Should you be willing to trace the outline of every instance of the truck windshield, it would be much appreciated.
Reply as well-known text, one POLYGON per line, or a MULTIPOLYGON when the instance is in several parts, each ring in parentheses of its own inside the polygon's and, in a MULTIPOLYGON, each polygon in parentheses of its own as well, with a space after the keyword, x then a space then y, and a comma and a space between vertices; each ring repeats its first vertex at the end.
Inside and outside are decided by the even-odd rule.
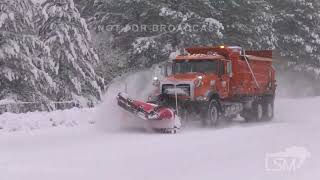
POLYGON ((218 61, 208 60, 197 60, 191 61, 185 60, 179 61, 181 60, 174 62, 174 73, 186 73, 191 72, 210 73, 217 73, 218 65, 218 61))

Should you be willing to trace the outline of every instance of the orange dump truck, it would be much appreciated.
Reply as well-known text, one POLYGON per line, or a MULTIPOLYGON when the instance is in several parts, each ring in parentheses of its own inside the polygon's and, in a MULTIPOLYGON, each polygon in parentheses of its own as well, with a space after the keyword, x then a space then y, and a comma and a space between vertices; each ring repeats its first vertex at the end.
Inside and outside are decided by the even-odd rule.
POLYGON ((165 78, 160 80, 155 76, 153 84, 157 87, 157 91, 149 98, 149 102, 176 109, 177 113, 182 119, 186 118, 190 114, 198 114, 201 118, 204 126, 215 126, 223 119, 231 119, 240 114, 246 121, 259 120, 271 120, 274 115, 274 103, 276 86, 275 71, 272 65, 272 51, 267 50, 261 51, 246 51, 242 48, 238 46, 217 46, 215 47, 195 47, 186 49, 187 54, 177 56, 174 60, 162 66, 163 74, 165 78))

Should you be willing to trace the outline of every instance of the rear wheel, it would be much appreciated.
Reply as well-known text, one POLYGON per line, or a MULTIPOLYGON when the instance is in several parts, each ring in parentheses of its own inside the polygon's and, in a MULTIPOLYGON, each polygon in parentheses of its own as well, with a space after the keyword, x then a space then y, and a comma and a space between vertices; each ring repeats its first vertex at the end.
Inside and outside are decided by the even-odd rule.
POLYGON ((264 120, 265 120, 269 121, 273 119, 274 115, 274 105, 273 101, 266 101, 268 102, 264 103, 264 108, 263 106, 264 110, 264 120))
POLYGON ((253 102, 252 107, 251 109, 245 110, 245 112, 240 115, 248 122, 257 121, 261 121, 263 119, 264 115, 264 109, 262 103, 259 101, 257 100, 253 102))
POLYGON ((256 102, 258 103, 254 106, 253 113, 254 119, 258 120, 256 121, 261 121, 263 118, 264 113, 262 104, 260 102, 256 102))

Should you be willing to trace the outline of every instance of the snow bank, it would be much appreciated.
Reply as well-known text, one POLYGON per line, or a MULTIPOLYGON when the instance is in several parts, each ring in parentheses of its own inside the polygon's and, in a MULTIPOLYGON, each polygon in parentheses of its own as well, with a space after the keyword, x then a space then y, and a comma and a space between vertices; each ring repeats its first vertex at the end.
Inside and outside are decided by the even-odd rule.
MULTIPOLYGON (((44 129, 60 126, 69 127, 85 124, 92 124, 97 123, 97 128, 104 131, 118 131, 126 125, 130 126, 136 124, 136 119, 120 109, 117 105, 116 99, 117 93, 125 91, 125 83, 127 86, 128 94, 133 97, 144 100, 153 88, 152 84, 153 70, 146 70, 134 73, 130 73, 115 79, 104 96, 103 103, 96 107, 91 109, 87 108, 82 109, 76 108, 70 110, 47 112, 32 112, 21 114, 7 113, 0 115, 0 132, 27 131, 31 130, 44 129)), ((0 101, 0 103, 4 103, 8 101, 0 101)))
POLYGON ((81 109, 76 108, 68 110, 61 111, 45 112, 32 112, 20 114, 8 113, 2 114, 0 117, 0 132, 26 131, 34 130, 39 129, 45 129, 59 126, 70 127, 82 124, 94 123, 94 118, 90 115, 94 113, 94 109, 81 109))

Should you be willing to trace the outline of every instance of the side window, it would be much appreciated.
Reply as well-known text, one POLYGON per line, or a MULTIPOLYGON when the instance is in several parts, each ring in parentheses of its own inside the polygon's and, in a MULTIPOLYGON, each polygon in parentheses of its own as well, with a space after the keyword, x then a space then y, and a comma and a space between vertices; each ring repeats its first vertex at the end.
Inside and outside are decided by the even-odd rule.
POLYGON ((232 76, 232 62, 228 61, 227 64, 227 73, 231 78, 232 76))
POLYGON ((167 63, 166 66, 166 76, 168 76, 172 75, 173 71, 172 73, 172 67, 173 63, 167 63))
POLYGON ((225 70, 224 61, 220 61, 219 65, 220 63, 219 72, 220 75, 224 75, 225 74, 225 70))
POLYGON ((162 76, 166 77, 172 75, 173 71, 172 73, 172 63, 170 62, 171 63, 167 63, 162 66, 161 67, 161 72, 162 76))

